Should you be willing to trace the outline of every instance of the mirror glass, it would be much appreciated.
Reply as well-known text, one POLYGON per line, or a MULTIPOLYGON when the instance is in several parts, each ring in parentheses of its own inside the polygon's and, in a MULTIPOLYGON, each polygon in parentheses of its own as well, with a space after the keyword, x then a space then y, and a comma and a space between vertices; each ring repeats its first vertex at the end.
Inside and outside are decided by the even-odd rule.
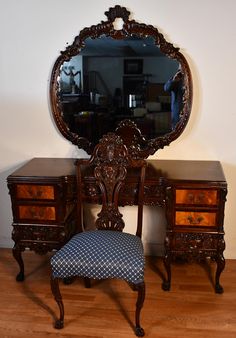
POLYGON ((171 95, 165 85, 169 79, 173 78, 180 68, 179 62, 166 56, 162 53, 152 37, 141 38, 137 36, 128 37, 121 40, 116 40, 110 37, 103 36, 95 39, 87 38, 85 42, 85 47, 76 55, 62 64, 59 79, 59 88, 63 115, 63 119, 70 131, 88 139, 95 145, 104 133, 115 130, 121 121, 127 118, 135 122, 145 139, 152 139, 170 132, 177 122, 172 120, 171 107, 171 95))
POLYGON ((192 99, 192 83, 190 70, 186 60, 177 47, 166 41, 164 37, 155 27, 141 23, 129 19, 130 12, 125 8, 117 5, 105 12, 108 20, 84 29, 75 38, 73 43, 60 53, 53 67, 50 84, 50 97, 53 116, 55 123, 62 135, 74 144, 91 154, 99 139, 106 133, 114 131, 121 135, 125 143, 134 156, 145 158, 172 142, 183 132, 190 116, 192 99))

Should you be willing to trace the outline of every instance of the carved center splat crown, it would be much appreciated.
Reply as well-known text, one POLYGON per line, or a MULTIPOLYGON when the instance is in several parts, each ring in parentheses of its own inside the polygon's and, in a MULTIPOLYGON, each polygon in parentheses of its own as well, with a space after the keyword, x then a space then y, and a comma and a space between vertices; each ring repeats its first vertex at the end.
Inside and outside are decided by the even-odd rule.
POLYGON ((102 137, 109 132, 115 132, 120 135, 131 153, 136 157, 145 158, 167 145, 180 136, 184 129, 190 116, 192 99, 192 82, 189 66, 185 58, 178 49, 165 40, 164 36, 155 27, 129 19, 131 13, 125 8, 117 5, 106 12, 107 20, 83 29, 74 39, 73 43, 60 53, 53 67, 50 83, 50 97, 52 112, 56 125, 63 136, 74 144, 91 154, 95 146, 102 137), (172 98, 174 89, 167 87, 168 80, 173 79, 180 70, 181 76, 181 85, 177 102, 173 103, 172 98))

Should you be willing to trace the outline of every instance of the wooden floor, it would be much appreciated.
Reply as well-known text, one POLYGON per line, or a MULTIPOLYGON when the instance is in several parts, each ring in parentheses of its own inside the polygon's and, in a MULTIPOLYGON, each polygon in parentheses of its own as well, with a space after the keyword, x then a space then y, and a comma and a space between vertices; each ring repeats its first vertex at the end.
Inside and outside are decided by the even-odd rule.
MULTIPOLYGON (((58 311, 57 306, 51 294, 49 282, 49 272, 48 261, 50 256, 40 256, 28 251, 23 254, 26 272, 26 278, 24 282, 15 282, 15 276, 18 271, 18 267, 9 249, 0 249, 0 338, 14 337, 25 338, 52 338, 56 337, 81 338, 124 338, 135 337, 132 328, 136 295, 124 281, 94 281, 91 289, 85 289, 82 281, 77 280, 71 285, 60 285, 65 307, 65 327, 61 330, 53 329, 53 319, 58 311)), ((162 276, 164 270, 160 258, 147 258, 146 271, 146 297, 142 313, 141 323, 145 330, 146 337, 157 338, 202 338, 236 338, 236 260, 227 260, 221 280, 225 290, 224 294, 215 294, 212 284, 212 276, 215 270, 215 264, 208 261, 206 265, 190 264, 173 264, 172 269, 173 278, 171 291, 167 292, 161 290, 162 276)))

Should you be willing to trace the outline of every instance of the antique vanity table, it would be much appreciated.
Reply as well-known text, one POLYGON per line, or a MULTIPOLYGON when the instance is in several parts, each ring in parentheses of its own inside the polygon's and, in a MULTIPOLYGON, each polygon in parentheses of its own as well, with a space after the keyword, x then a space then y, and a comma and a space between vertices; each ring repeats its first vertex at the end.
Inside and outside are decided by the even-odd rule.
MULTIPOLYGON (((152 26, 128 19, 130 14, 125 7, 116 6, 105 13, 108 20, 82 30, 71 45, 61 52, 53 67, 50 84, 50 95, 53 118, 61 134, 75 145, 91 154, 92 150, 101 136, 109 131, 114 131, 122 137, 132 156, 139 158, 145 158, 174 141, 183 131, 190 117, 192 98, 192 85, 190 69, 184 56, 152 26), (179 121, 173 126, 171 122, 171 104, 170 94, 163 91, 164 83, 179 70, 183 76, 183 93, 179 121), (116 29, 117 20, 123 24, 116 29), (70 74, 70 79, 66 78, 63 74, 70 74)), ((220 162, 214 161, 147 160, 148 165, 145 183, 144 204, 164 207, 166 211, 167 225, 164 260, 167 276, 162 285, 163 290, 169 290, 171 285, 171 261, 180 256, 187 260, 200 260, 210 257, 216 261, 215 290, 218 294, 223 292, 219 279, 225 263, 223 253, 225 246, 223 224, 227 186, 220 162)), ((12 203, 13 217, 13 230, 12 237, 15 244, 12 252, 20 267, 20 272, 17 276, 18 281, 24 280, 24 265, 21 253, 27 248, 41 254, 60 248, 76 231, 76 218, 75 211, 76 199, 74 159, 34 158, 7 178, 12 203)), ((137 203, 135 180, 136 171, 128 172, 120 203, 122 205, 133 205, 137 203)), ((100 203, 100 194, 98 186, 85 171, 83 193, 89 203, 100 203)))

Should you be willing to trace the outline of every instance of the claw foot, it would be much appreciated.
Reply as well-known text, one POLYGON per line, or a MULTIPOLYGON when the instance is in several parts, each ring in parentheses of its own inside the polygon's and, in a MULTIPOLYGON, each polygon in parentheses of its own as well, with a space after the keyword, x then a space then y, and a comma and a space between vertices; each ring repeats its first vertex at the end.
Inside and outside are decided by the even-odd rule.
POLYGON ((136 326, 135 331, 136 336, 141 337, 143 337, 145 333, 144 332, 143 328, 139 327, 137 327, 136 326))
POLYGON ((16 281, 19 282, 25 281, 24 280, 24 273, 23 272, 19 272, 19 273, 16 277, 16 281))
POLYGON ((170 289, 170 282, 166 281, 165 280, 162 284, 162 289, 165 291, 169 291, 170 289))
POLYGON ((224 291, 223 287, 219 284, 216 284, 215 287, 215 292, 219 294, 222 294, 224 291))
POLYGON ((55 321, 55 323, 54 327, 57 329, 62 329, 64 326, 64 322, 63 321, 58 319, 58 320, 55 321))

